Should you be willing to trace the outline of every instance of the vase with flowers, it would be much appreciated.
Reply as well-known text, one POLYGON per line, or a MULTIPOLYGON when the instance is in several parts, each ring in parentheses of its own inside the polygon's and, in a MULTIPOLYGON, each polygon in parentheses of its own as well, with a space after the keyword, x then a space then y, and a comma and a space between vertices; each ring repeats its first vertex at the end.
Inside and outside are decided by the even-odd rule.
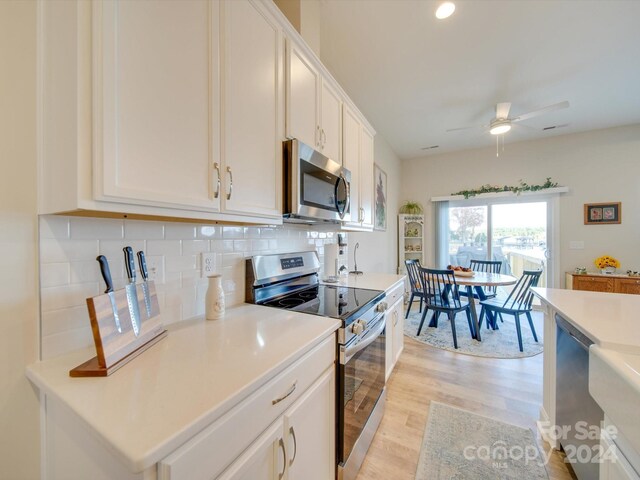
POLYGON ((613 257, 606 255, 599 257, 593 263, 600 269, 602 274, 611 274, 615 273, 616 269, 620 267, 620 262, 613 257))

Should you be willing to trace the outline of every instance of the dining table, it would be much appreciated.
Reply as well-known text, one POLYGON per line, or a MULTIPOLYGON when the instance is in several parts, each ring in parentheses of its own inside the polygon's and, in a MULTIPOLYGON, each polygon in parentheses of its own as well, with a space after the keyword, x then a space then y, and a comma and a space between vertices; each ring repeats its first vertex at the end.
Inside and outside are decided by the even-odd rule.
POLYGON ((461 272, 454 271, 455 282, 459 286, 466 287, 467 297, 472 304, 471 313, 474 332, 472 337, 481 342, 481 334, 479 325, 478 316, 475 306, 474 297, 473 293, 474 289, 477 296, 480 301, 488 299, 483 287, 493 287, 514 285, 517 281, 516 277, 510 275, 486 272, 461 272), (468 274, 473 273, 473 275, 468 274))

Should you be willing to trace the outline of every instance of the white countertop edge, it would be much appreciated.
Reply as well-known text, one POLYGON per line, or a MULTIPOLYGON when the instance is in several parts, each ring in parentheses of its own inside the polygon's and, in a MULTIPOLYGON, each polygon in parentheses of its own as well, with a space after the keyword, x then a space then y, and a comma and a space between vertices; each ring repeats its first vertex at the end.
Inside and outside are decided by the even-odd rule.
MULTIPOLYGON (((145 452, 140 457, 132 456, 129 451, 124 451, 116 446, 116 442, 105 436, 92 425, 91 421, 72 408, 41 376, 37 371, 28 366, 26 370, 26 376, 39 390, 64 407, 78 418, 91 434, 96 439, 119 459, 127 469, 134 473, 140 473, 153 465, 174 451, 195 435, 224 415, 234 407, 311 350, 339 328, 341 323, 335 319, 331 324, 312 340, 303 344, 292 354, 284 358, 276 365, 251 381, 221 402, 213 406, 210 410, 168 437, 155 448, 145 452)), ((94 348, 89 348, 64 356, 70 359, 70 368, 95 355, 94 348)), ((202 317, 197 317, 189 320, 167 326, 169 333, 176 328, 188 328, 190 322, 202 321, 202 317)), ((327 316, 324 320, 331 320, 327 316)))

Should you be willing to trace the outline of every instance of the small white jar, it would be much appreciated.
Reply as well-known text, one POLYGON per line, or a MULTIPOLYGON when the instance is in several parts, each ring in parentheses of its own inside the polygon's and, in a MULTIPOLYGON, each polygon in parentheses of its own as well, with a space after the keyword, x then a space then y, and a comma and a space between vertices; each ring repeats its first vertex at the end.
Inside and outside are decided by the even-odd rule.
POLYGON ((216 320, 221 318, 224 316, 225 308, 225 303, 224 292, 222 286, 222 278, 220 274, 215 274, 208 277, 208 287, 205 299, 205 312, 207 320, 216 320))

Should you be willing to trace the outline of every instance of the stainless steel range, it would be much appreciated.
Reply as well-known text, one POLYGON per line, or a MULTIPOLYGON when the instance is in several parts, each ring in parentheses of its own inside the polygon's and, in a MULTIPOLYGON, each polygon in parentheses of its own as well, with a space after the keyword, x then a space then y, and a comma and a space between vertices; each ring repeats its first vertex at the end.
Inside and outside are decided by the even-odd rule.
POLYGON ((384 411, 385 397, 385 322, 384 313, 387 306, 384 301, 385 293, 381 291, 320 284, 318 278, 320 266, 316 251, 255 256, 246 260, 246 302, 334 318, 341 320, 342 324, 338 331, 337 353, 336 422, 336 444, 337 478, 348 480, 355 478, 379 424, 384 411))

